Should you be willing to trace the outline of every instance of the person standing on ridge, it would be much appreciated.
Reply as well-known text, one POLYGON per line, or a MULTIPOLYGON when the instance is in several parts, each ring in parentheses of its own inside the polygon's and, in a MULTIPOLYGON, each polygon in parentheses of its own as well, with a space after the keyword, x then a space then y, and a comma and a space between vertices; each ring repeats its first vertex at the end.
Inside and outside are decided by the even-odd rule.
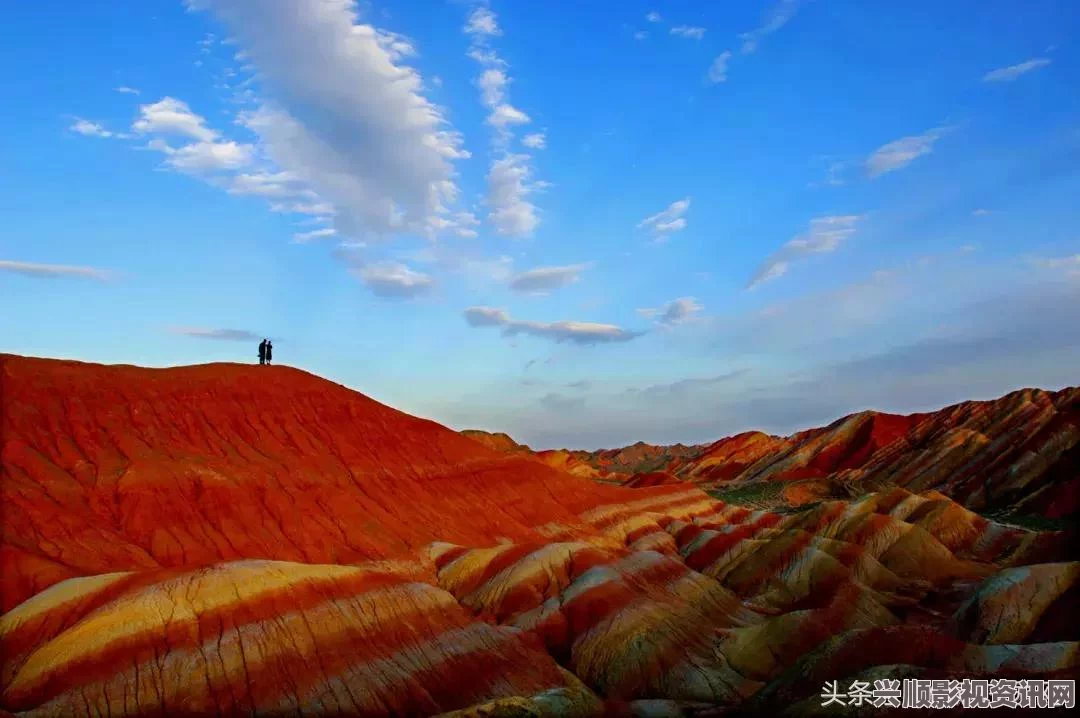
POLYGON ((258 348, 258 352, 259 364, 263 366, 266 362, 267 356, 267 340, 263 339, 260 343, 258 348))
POLYGON ((268 339, 266 340, 265 355, 265 361, 267 365, 270 365, 272 360, 272 342, 268 339))

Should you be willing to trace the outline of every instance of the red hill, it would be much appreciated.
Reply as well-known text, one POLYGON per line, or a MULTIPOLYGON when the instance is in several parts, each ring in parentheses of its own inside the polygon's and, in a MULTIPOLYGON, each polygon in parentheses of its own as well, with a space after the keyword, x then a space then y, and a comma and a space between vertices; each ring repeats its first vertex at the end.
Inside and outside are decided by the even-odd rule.
POLYGON ((92 573, 198 564, 241 558, 259 558, 318 563, 350 563, 366 559, 408 555, 436 539, 480 546, 499 536, 512 540, 536 538, 535 527, 555 521, 575 534, 596 533, 576 516, 599 503, 620 501, 623 491, 585 482, 526 458, 498 453, 435 423, 409 416, 346 388, 292 368, 220 364, 164 369, 98 365, 0 355, 3 408, 3 610, 62 578, 92 573))

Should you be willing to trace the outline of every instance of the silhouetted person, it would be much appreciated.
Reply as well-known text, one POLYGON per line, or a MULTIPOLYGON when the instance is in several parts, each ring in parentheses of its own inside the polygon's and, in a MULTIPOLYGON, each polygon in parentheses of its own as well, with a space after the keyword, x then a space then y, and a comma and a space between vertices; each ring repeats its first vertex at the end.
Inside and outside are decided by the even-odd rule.
POLYGON ((268 343, 266 339, 263 339, 260 343, 258 347, 258 356, 260 365, 264 365, 267 360, 267 345, 268 343))
POLYGON ((267 365, 271 364, 272 360, 272 342, 269 340, 267 340, 265 350, 265 361, 267 365))

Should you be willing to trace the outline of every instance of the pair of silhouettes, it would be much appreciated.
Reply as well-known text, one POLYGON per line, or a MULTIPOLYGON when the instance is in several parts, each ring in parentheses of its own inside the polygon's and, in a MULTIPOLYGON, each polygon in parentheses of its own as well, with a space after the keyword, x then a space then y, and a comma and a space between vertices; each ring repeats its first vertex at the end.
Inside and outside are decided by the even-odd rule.
POLYGON ((265 339, 259 344, 258 353, 259 361, 260 365, 266 364, 267 365, 271 364, 272 360, 272 344, 269 339, 265 339))

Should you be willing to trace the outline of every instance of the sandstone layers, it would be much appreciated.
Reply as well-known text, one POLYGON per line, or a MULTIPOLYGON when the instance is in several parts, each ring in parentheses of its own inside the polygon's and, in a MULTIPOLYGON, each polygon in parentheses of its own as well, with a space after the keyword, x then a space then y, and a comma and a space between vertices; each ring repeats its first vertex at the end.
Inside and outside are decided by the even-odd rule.
MULTIPOLYGON (((1072 677, 1080 660, 1080 644, 1068 609, 1076 600, 1080 563, 1066 531, 1032 531, 991 521, 963 506, 961 479, 944 492, 914 480, 874 483, 850 498, 823 497, 799 511, 772 512, 718 500, 674 473, 658 470, 630 486, 612 486, 550 466, 523 451, 493 448, 295 369, 221 364, 161 370, 0 356, 1 538, 0 713, 31 716, 110 715, 702 715, 734 708, 771 714, 815 700, 823 681, 866 675, 1072 677)), ((1014 442, 1069 432, 1022 408, 1012 414, 1013 441, 984 441, 965 461, 1017 463, 1014 442)), ((879 466, 891 440, 856 460, 832 462, 846 472, 879 466)), ((1027 483, 1041 496, 1077 478, 1052 475, 1027 483)), ((919 477, 922 463, 912 457, 890 475, 919 477)), ((753 467, 755 448, 731 452, 753 467)), ((916 442, 946 441, 930 430, 916 442)))

